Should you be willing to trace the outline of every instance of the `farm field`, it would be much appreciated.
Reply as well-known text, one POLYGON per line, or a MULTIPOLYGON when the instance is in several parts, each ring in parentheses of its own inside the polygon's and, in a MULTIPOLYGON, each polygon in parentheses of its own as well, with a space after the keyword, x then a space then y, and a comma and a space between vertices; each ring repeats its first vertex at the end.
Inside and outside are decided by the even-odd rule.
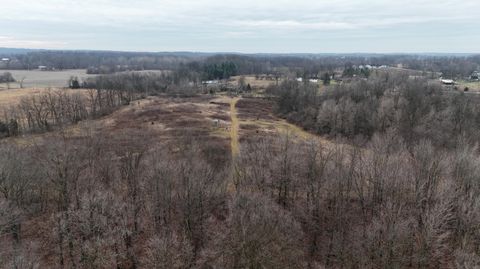
MULTIPOLYGON (((73 76, 77 77, 81 80, 89 77, 93 77, 97 75, 91 75, 86 73, 86 70, 82 69, 72 69, 74 70, 52 71, 26 70, 0 70, 1 73, 6 72, 10 72, 13 76, 17 82, 10 83, 10 89, 17 89, 21 87, 19 81, 23 79, 23 88, 47 88, 49 87, 56 88, 68 87, 68 79, 73 76)), ((2 83, 4 84, 0 84, 0 89, 7 89, 7 83, 2 83)))
MULTIPOLYGON (((7 89, 0 89, 0 112, 4 108, 9 106, 18 104, 23 97, 41 94, 49 89, 39 87, 39 88, 7 89)), ((65 91, 83 93, 87 94, 87 90, 83 89, 77 90, 64 89, 52 88, 51 91, 65 91)))
POLYGON ((480 92, 480 81, 457 81, 459 90, 463 90, 468 87, 469 91, 478 92, 480 92))
MULTIPOLYGON (((263 79, 257 78, 254 76, 243 76, 246 84, 250 84, 251 86, 252 87, 263 88, 263 89, 268 87, 269 86, 276 83, 274 80, 263 79)), ((239 82, 239 81, 242 76, 235 76, 230 79, 233 80, 237 83, 239 82)), ((281 83, 282 79, 281 80, 280 78, 279 83, 281 83)))

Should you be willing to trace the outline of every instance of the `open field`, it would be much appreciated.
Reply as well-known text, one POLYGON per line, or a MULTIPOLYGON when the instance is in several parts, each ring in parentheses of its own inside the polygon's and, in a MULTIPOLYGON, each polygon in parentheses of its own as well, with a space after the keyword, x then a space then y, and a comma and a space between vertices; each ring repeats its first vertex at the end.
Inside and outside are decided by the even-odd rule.
POLYGON ((237 108, 239 116, 239 122, 240 126, 239 137, 240 142, 251 141, 259 138, 271 136, 277 134, 288 134, 295 139, 302 141, 314 141, 325 144, 330 144, 333 143, 320 136, 310 133, 295 125, 290 123, 283 119, 277 117, 273 112, 273 101, 257 98, 242 98, 237 103, 237 108))
POLYGON ((458 87, 458 89, 462 91, 467 87, 469 88, 469 91, 478 92, 480 92, 480 81, 470 81, 460 80, 462 81, 457 81, 458 87))
MULTIPOLYGON (((202 145, 206 145, 205 151, 218 151, 211 156, 216 156, 215 163, 224 163, 239 154, 243 142, 255 140, 263 136, 269 136, 288 133, 296 139, 305 140, 314 140, 325 143, 329 141, 310 133, 274 115, 273 110, 273 102, 259 98, 245 98, 222 96, 202 96, 187 98, 180 98, 153 96, 132 103, 120 109, 112 114, 96 120, 87 120, 63 130, 71 137, 80 137, 86 134, 81 130, 87 130, 103 137, 107 137, 114 144, 122 144, 122 140, 136 141, 153 145, 160 144, 176 145, 182 143, 182 139, 192 137, 202 141, 202 145)), ((21 89, 0 90, 0 110, 16 104, 24 97, 44 93, 46 89, 25 88, 21 89)), ((45 133, 33 136, 41 140, 52 134, 45 133)), ((79 92, 85 92, 88 90, 79 90, 61 89, 62 91, 79 92)), ((27 137, 15 138, 20 144, 27 137)))
MULTIPOLYGON (((9 106, 18 104, 23 97, 31 96, 40 94, 48 90, 44 88, 34 88, 12 89, 8 89, 10 90, 0 88, 0 112, 4 108, 9 106)), ((87 90, 81 89, 77 90, 65 89, 51 89, 54 91, 59 91, 57 90, 79 93, 87 93, 87 90)))
MULTIPOLYGON (((61 131, 71 139, 76 139, 93 134, 99 137, 103 137, 111 145, 110 149, 122 148, 127 145, 140 148, 146 144, 150 149, 159 146, 167 146, 171 152, 181 152, 181 146, 186 143, 191 143, 191 140, 201 141, 200 149, 205 155, 206 160, 215 165, 223 165, 229 162, 231 156, 230 141, 230 109, 229 100, 224 98, 214 98, 206 96, 187 98, 151 97, 133 102, 109 115, 93 120, 86 120, 61 131)), ((39 94, 43 90, 29 89, 11 90, 0 91, 0 110, 10 104, 19 102, 22 97, 29 94, 39 94)), ((41 144, 52 136, 58 135, 57 130, 49 133, 35 134, 10 139, 18 144, 29 144, 32 138, 36 143, 41 144)))
MULTIPOLYGON (((258 79, 254 76, 244 76, 246 85, 247 84, 250 84, 252 88, 253 87, 264 89, 271 85, 276 83, 276 82, 271 80, 265 79, 258 79)), ((235 76, 231 78, 231 79, 238 83, 238 82, 242 76, 235 76)), ((279 79, 279 84, 281 81, 281 79, 279 79)))
MULTIPOLYGON (((10 83, 10 88, 15 89, 20 88, 20 82, 23 78, 23 88, 42 88, 55 87, 59 88, 68 86, 68 81, 71 76, 77 77, 81 80, 89 77, 93 77, 97 75, 90 75, 86 73, 86 70, 82 69, 73 69, 75 70, 52 71, 26 70, 0 70, 0 72, 10 72, 13 76, 17 82, 10 83)), ((4 83, 0 85, 0 89, 6 89, 8 85, 4 83)))

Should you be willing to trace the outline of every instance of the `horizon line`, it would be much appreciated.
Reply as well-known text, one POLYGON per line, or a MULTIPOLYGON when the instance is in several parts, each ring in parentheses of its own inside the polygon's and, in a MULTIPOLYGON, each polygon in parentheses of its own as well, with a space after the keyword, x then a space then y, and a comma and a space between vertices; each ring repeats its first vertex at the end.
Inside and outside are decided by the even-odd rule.
POLYGON ((93 49, 84 49, 52 48, 33 48, 11 47, 0 47, 0 50, 14 50, 37 51, 56 51, 79 52, 102 52, 125 53, 150 53, 154 54, 163 53, 181 53, 204 54, 225 54, 248 55, 370 55, 440 55, 480 55, 480 52, 398 52, 363 52, 359 51, 355 52, 251 52, 229 51, 206 51, 184 50, 161 50, 157 51, 151 50, 137 50, 93 49))

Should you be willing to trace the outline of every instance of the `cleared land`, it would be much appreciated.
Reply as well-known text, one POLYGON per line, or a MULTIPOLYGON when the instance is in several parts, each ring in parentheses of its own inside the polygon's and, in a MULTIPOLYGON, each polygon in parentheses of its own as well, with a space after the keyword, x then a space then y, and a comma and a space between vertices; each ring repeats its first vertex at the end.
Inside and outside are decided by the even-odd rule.
MULTIPOLYGON (((191 143, 196 143, 205 156, 205 159, 213 165, 223 165, 229 163, 231 157, 230 138, 230 107, 228 99, 208 96, 202 96, 186 98, 160 97, 156 96, 132 102, 129 106, 125 106, 111 114, 95 120, 86 120, 66 128, 63 132, 73 139, 91 135, 104 138, 105 143, 109 143, 109 148, 114 151, 126 147, 142 148, 146 145, 150 148, 165 146, 171 151, 182 155, 182 146, 191 143)), ((18 144, 29 143, 30 138, 34 139, 35 143, 42 144, 58 131, 53 132, 9 138, 18 144)), ((3 91, 4 97, 9 91, 9 102, 18 102, 22 95, 16 93, 23 90, 3 91)), ((6 106, 8 102, 0 103, 0 111, 6 106)), ((37 93, 37 90, 29 90, 24 93, 37 93)))
POLYGON ((235 98, 231 100, 230 105, 231 127, 230 132, 231 145, 232 157, 233 158, 238 155, 239 151, 239 147, 238 134, 239 125, 236 108, 236 103, 238 102, 238 98, 235 98))
POLYGON ((478 92, 480 92, 480 81, 457 81, 459 90, 463 90, 468 87, 469 91, 478 92))
MULTIPOLYGON (((29 97, 27 96, 37 95, 49 90, 45 88, 34 88, 12 89, 8 89, 10 90, 0 88, 0 112, 4 108, 14 105, 18 104, 23 97, 29 97)), ((52 88, 51 91, 67 91, 71 93, 78 93, 87 94, 88 90, 82 89, 74 90, 68 89, 64 89, 52 88)))
MULTIPOLYGON (((243 76, 245 78, 245 82, 246 84, 250 84, 251 87, 255 87, 263 89, 266 88, 271 85, 276 83, 276 81, 274 80, 270 80, 264 77, 261 77, 257 78, 254 76, 243 76)), ((239 81, 242 76, 241 76, 235 76, 230 79, 236 82, 235 85, 237 85, 239 81)), ((281 81, 281 79, 279 79, 279 84, 281 81)))
MULTIPOLYGON (((298 140, 313 140, 325 143, 329 143, 325 139, 310 133, 275 116, 273 112, 273 102, 269 100, 260 98, 247 98, 220 96, 205 96, 178 98, 157 96, 133 102, 111 114, 100 119, 83 121, 77 125, 68 127, 65 131, 72 137, 79 137, 94 133, 104 138, 112 144, 112 148, 136 141, 140 144, 159 145, 167 145, 172 151, 181 151, 181 144, 190 142, 185 139, 201 140, 201 149, 206 155, 210 162, 216 164, 225 164, 239 153, 244 142, 274 135, 288 133, 298 140)), ((18 102, 23 97, 42 93, 46 89, 30 89, 22 89, 0 90, 0 110, 18 102)), ((33 136, 41 140, 48 138, 51 134, 46 133, 33 136)), ((26 136, 13 139, 22 144, 26 136)), ((81 92, 85 90, 76 90, 62 89, 73 92, 81 92)))
MULTIPOLYGON (((1 73, 6 72, 10 72, 13 76, 17 82, 10 83, 10 89, 16 89, 20 88, 20 81, 23 80, 23 87, 26 88, 49 88, 47 87, 58 88, 67 87, 69 78, 73 76, 73 77, 77 77, 81 80, 91 77, 97 76, 95 75, 86 74, 86 70, 82 69, 77 69, 73 70, 51 71, 27 70, 0 70, 1 73)), ((0 84, 0 89, 7 89, 7 84, 5 83, 0 84)))
POLYGON ((277 134, 290 134, 294 139, 302 140, 315 141, 320 143, 329 144, 333 143, 326 139, 314 134, 310 133, 295 125, 289 123, 285 120, 274 115, 273 110, 274 103, 271 100, 259 98, 243 98, 238 101, 236 106, 238 111, 240 128, 239 133, 239 141, 242 142, 255 140, 264 137, 271 136, 277 134))

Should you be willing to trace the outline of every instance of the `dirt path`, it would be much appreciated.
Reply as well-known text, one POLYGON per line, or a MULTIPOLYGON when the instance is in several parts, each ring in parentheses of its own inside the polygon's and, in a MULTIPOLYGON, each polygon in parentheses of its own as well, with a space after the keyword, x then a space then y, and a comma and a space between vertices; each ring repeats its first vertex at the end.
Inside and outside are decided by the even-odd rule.
POLYGON ((279 130, 287 131, 288 132, 294 136, 305 141, 316 141, 324 145, 331 145, 334 143, 317 134, 311 133, 294 124, 292 124, 287 121, 282 119, 279 128, 279 130))
POLYGON ((231 146, 232 160, 236 158, 236 157, 239 153, 239 121, 237 115, 236 105, 238 101, 241 98, 232 98, 230 102, 230 107, 231 125, 230 132, 231 142, 231 146))

